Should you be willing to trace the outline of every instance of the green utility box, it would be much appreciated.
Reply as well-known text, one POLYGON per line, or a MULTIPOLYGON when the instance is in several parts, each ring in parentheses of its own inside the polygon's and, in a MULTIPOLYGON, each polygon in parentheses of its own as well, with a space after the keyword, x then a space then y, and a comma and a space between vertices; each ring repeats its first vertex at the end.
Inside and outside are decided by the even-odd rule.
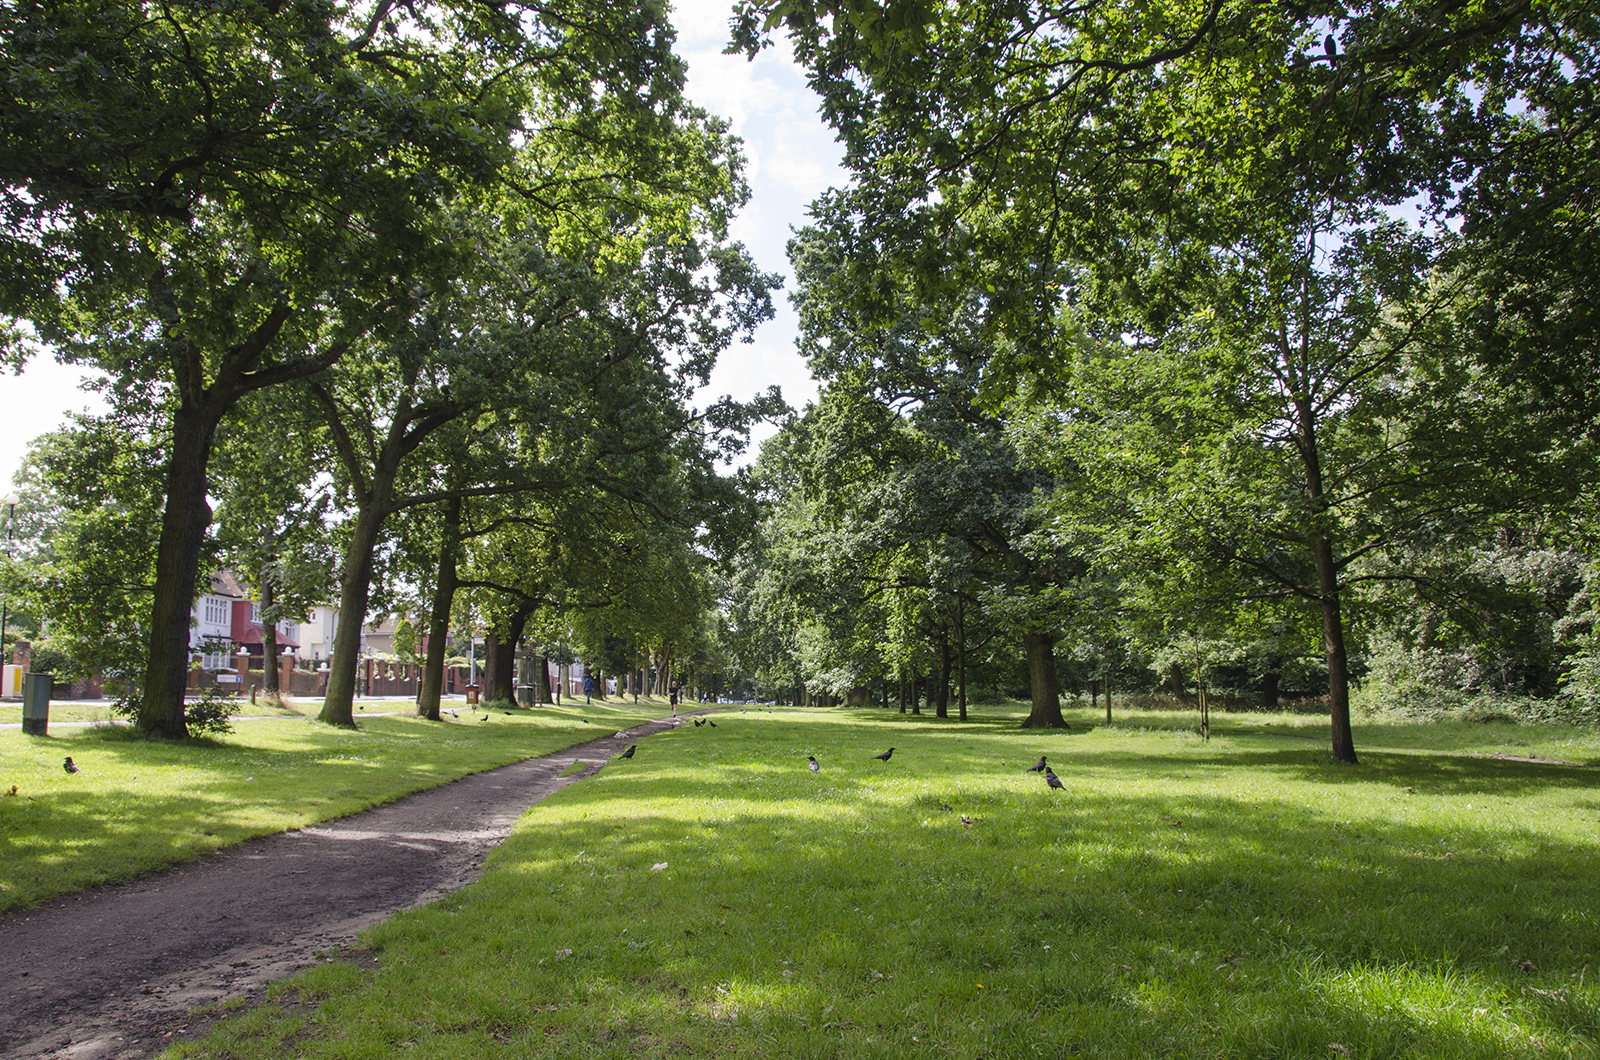
POLYGON ((52 687, 53 675, 46 673, 27 673, 23 679, 23 698, 22 729, 25 734, 42 736, 47 735, 47 730, 50 698, 52 687))

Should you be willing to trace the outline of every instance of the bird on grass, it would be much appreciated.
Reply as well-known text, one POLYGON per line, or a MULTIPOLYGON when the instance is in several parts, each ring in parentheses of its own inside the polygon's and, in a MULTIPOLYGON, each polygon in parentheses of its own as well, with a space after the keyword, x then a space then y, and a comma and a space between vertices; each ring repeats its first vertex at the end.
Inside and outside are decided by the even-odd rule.
POLYGON ((485 722, 489 720, 489 715, 485 714, 482 718, 478 719, 482 722, 485 722))
POLYGON ((694 719, 694 727, 701 727, 704 723, 704 719, 694 719))
POLYGON ((874 759, 888 762, 894 752, 895 748, 891 747, 886 751, 878 755, 872 756, 874 759))
POLYGON ((18 793, 18 785, 13 784, 5 794, 8 796, 16 796, 18 793))
POLYGON ((634 757, 637 744, 630 744, 618 757, 626 759, 630 759, 634 757))
POLYGON ((820 767, 814 756, 808 754, 808 767, 811 772, 815 773, 819 773, 820 767))
POLYGON ((459 714, 456 710, 451 710, 447 711, 451 716, 455 718, 459 718, 459 714))
POLYGON ((716 723, 713 721, 708 721, 709 725, 714 728, 717 727, 716 723))
POLYGON ((73 759, 69 756, 64 759, 63 767, 64 771, 69 774, 75 774, 81 772, 78 766, 74 764, 73 759))
POLYGON ((1042 755, 1038 762, 1026 770, 1029 772, 1038 772, 1047 770, 1046 757, 1042 755))
POLYGON ((1063 788, 1063 784, 1054 772, 1047 767, 1044 772, 1047 785, 1052 789, 1059 789, 1063 788))

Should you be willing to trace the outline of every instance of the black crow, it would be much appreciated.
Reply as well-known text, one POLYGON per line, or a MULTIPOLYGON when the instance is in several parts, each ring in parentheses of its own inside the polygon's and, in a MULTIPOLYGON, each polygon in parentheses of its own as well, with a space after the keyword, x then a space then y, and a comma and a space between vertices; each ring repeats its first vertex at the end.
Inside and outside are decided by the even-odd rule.
POLYGON ((1042 755, 1038 762, 1025 771, 1031 772, 1044 771, 1048 768, 1046 762, 1046 758, 1042 755))
POLYGON ((635 756, 636 744, 630 744, 618 757, 626 759, 630 759, 635 756))
POLYGON ((895 748, 891 747, 887 751, 871 757, 875 759, 887 762, 891 757, 894 752, 895 748))
POLYGON ((1053 789, 1062 789, 1063 785, 1059 778, 1050 769, 1046 768, 1045 773, 1045 778, 1048 786, 1053 789))

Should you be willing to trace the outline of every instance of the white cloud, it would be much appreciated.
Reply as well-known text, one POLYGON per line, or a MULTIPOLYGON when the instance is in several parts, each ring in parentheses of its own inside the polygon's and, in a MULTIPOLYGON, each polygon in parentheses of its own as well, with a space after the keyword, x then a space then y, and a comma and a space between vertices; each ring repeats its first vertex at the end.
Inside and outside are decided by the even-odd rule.
POLYGON ((21 375, 0 374, 0 475, 4 480, 0 492, 8 491, 32 441, 39 436, 61 428, 70 414, 86 410, 103 411, 105 407, 98 394, 82 392, 79 385, 91 375, 79 367, 59 364, 47 355, 29 360, 21 375))

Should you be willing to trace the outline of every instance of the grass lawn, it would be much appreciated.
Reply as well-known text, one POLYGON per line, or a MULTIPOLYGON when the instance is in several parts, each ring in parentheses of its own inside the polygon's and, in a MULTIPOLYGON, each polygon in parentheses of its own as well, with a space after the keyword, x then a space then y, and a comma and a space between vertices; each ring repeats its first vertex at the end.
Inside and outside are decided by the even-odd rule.
MULTIPOLYGON (((53 705, 49 737, 32 737, 15 730, 0 732, 0 911, 165 867, 244 840, 346 815, 477 772, 589 740, 666 713, 665 704, 612 701, 493 713, 489 722, 458 705, 459 717, 431 724, 413 716, 410 702, 362 702, 356 732, 311 722, 300 714, 236 723, 233 734, 180 744, 137 739, 128 728, 107 726, 67 727, 53 705), (83 772, 69 776, 62 767, 69 755, 83 772), (363 717, 382 711, 403 711, 399 717, 363 717)), ((300 706, 314 715, 318 702, 300 706)))
POLYGON ((1179 714, 1128 714, 1110 728, 1077 710, 1072 733, 1022 732, 1002 707, 965 724, 874 711, 774 709, 721 715, 716 729, 683 726, 531 809, 476 884, 433 906, 399 915, 365 935, 366 959, 332 960, 275 989, 273 1002, 236 1012, 206 1039, 170 1049, 168 1057, 987 1057, 1594 1057, 1600 1020, 1600 769, 1492 756, 1600 763, 1600 739, 1592 729, 1457 724, 1357 726, 1360 766, 1335 766, 1326 749, 1326 723, 1307 718, 1213 715, 1217 736, 1203 744, 1179 714), (1022 770, 1046 753, 1065 790, 1022 770), (889 763, 870 758, 893 744, 889 763))

